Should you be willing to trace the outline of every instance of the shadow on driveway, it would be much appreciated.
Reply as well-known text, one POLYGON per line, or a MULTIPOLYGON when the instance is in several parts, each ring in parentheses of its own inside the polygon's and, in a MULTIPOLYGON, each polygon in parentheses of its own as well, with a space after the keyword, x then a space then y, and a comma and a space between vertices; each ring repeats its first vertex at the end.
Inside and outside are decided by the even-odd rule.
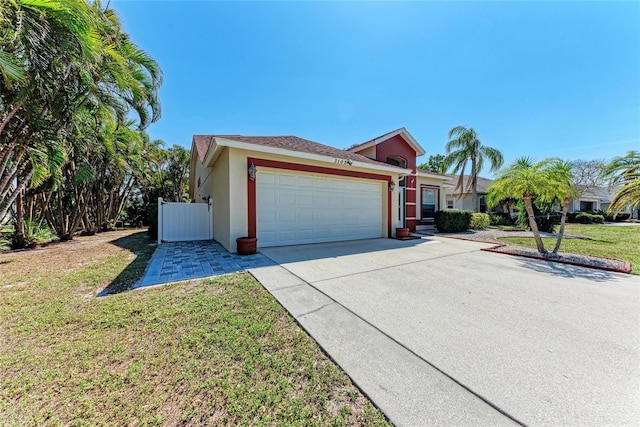
POLYGON ((409 240, 401 240, 386 238, 382 238, 320 243, 265 248, 265 253, 271 257, 276 253, 278 254, 276 262, 298 262, 341 257, 345 256, 371 253, 415 246, 431 242, 438 243, 433 240, 423 237, 409 240))
POLYGON ((538 272, 566 278, 582 278, 597 282, 606 282, 617 279, 618 275, 624 273, 615 273, 603 270, 560 263, 541 260, 534 260, 524 259, 519 262, 519 266, 538 272))

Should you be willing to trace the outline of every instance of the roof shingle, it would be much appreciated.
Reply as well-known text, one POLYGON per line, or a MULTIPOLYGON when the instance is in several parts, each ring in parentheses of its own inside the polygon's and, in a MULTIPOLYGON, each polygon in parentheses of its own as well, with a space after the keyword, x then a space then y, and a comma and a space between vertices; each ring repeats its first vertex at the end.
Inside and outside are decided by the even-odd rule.
MULTIPOLYGON (((471 175, 464 175, 462 190, 458 187, 459 179, 459 175, 452 175, 448 181, 445 181, 445 184, 451 185, 455 187, 453 191, 447 193, 449 194, 471 194, 471 175)), ((486 193, 490 184, 494 181, 493 180, 477 176, 477 189, 478 193, 486 193)))

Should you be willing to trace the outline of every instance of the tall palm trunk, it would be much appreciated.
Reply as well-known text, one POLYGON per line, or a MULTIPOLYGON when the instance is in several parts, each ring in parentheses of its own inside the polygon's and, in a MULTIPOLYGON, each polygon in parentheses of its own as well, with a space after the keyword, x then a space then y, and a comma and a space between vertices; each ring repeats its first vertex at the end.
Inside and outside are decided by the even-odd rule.
POLYGON ((523 195, 525 207, 528 217, 530 228, 534 235, 535 240, 538 251, 543 254, 547 253, 545 248, 536 223, 535 218, 534 212, 532 204, 532 195, 523 195))
POLYGON ((477 187, 476 164, 476 157, 472 155, 471 160, 471 175, 470 179, 472 180, 472 198, 474 206, 474 212, 479 212, 479 204, 477 191, 477 187))
POLYGON ((571 199, 565 198, 563 201, 562 215, 561 218, 560 227, 557 238, 556 244, 553 251, 554 254, 557 254, 561 245, 564 233, 566 218, 569 206, 571 199))

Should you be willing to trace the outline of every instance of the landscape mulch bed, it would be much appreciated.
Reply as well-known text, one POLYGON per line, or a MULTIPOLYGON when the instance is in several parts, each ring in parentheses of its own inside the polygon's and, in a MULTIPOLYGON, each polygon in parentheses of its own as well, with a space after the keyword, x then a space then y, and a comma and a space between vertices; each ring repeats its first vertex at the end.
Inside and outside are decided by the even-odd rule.
MULTIPOLYGON (((459 233, 441 233, 435 232, 430 235, 487 243, 497 245, 493 247, 481 249, 485 251, 548 261, 609 271, 624 273, 628 273, 632 270, 630 262, 623 260, 579 254, 560 252, 556 255, 550 254, 540 254, 536 249, 523 246, 505 243, 498 238, 503 237, 533 237, 531 231, 507 231, 492 229, 486 230, 470 231, 459 233)), ((541 233, 541 237, 556 237, 556 235, 545 233, 541 233)), ((566 239, 578 238, 575 236, 566 235, 566 239)))

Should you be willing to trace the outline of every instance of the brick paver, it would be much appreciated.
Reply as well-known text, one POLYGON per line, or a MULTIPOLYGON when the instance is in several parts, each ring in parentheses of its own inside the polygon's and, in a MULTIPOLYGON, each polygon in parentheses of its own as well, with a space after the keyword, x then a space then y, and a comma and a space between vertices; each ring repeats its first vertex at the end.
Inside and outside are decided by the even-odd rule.
POLYGON ((229 252, 218 243, 212 240, 205 241, 175 242, 167 242, 160 245, 155 251, 142 279, 136 284, 135 288, 179 281, 188 280, 244 271, 248 269, 275 264, 272 260, 260 253, 244 256, 229 252))

